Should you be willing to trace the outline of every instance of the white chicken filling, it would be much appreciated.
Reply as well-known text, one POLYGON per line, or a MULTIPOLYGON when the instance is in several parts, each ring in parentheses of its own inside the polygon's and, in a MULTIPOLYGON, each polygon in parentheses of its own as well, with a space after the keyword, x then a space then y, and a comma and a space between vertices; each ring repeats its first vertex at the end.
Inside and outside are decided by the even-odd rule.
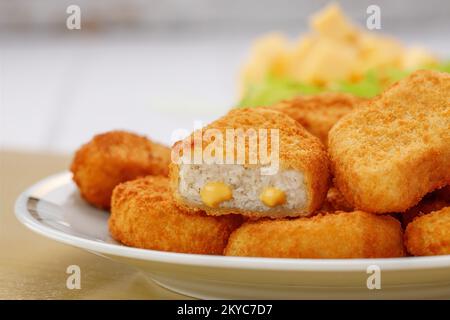
POLYGON ((259 167, 249 168, 237 164, 224 165, 213 164, 211 165, 181 164, 179 172, 179 191, 180 195, 192 203, 200 205, 203 204, 200 194, 201 189, 209 182, 222 182, 231 188, 232 194, 232 198, 219 204, 218 207, 229 208, 237 208, 244 210, 260 212, 271 211, 301 210, 305 208, 307 203, 307 196, 305 180, 302 172, 291 170, 279 170, 277 174, 271 175, 262 175, 259 167), (260 196, 264 189, 270 187, 283 191, 287 200, 283 203, 275 207, 270 207, 266 205, 261 201, 260 196))

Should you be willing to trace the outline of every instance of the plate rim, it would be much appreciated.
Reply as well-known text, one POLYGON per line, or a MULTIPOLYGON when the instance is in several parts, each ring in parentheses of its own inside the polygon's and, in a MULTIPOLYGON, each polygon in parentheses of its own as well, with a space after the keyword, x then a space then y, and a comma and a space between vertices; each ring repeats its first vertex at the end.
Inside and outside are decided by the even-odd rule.
POLYGON ((68 171, 64 171, 46 177, 33 184, 20 194, 16 200, 14 208, 16 218, 24 225, 32 231, 50 239, 82 249, 108 255, 155 262, 189 266, 215 268, 241 269, 265 271, 328 272, 342 272, 365 271, 369 265, 377 265, 384 271, 401 271, 423 269, 431 269, 450 268, 450 255, 419 257, 380 258, 360 259, 304 259, 282 258, 238 257, 167 252, 154 250, 130 247, 118 244, 107 243, 86 239, 57 230, 39 223, 31 214, 27 208, 27 199, 38 190, 58 180, 62 181, 47 192, 72 182, 72 174, 68 171))

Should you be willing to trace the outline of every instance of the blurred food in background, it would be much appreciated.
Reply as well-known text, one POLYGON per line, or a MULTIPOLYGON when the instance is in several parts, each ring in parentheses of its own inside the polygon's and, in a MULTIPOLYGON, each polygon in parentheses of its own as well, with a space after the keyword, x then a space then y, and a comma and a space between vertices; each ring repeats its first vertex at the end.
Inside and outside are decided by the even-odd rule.
POLYGON ((373 97, 394 82, 399 80, 415 70, 423 68, 450 72, 450 62, 443 63, 435 55, 420 47, 405 48, 398 40, 374 32, 364 31, 348 20, 338 5, 332 4, 313 16, 310 22, 311 32, 303 36, 297 41, 291 42, 283 34, 273 33, 256 40, 252 47, 250 56, 243 68, 241 76, 241 96, 240 107, 248 107, 271 104, 303 94, 313 94, 325 91, 346 92, 362 97, 373 97))

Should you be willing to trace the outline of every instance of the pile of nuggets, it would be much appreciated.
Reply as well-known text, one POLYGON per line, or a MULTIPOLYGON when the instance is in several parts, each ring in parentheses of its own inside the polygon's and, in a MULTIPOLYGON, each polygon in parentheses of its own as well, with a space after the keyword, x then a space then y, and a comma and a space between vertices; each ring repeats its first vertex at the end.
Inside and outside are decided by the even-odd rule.
MULTIPOLYGON (((115 239, 128 246, 172 252, 238 256, 290 258, 380 258, 450 254, 450 74, 432 71, 417 71, 369 101, 343 94, 329 93, 314 96, 304 96, 269 107, 249 109, 236 109, 177 143, 170 149, 137 135, 122 131, 114 131, 96 136, 76 153, 72 166, 73 177, 83 198, 92 205, 110 211, 109 230, 115 239), (267 162, 262 161, 262 149, 251 150, 250 137, 243 136, 247 153, 241 161, 223 163, 206 161, 192 162, 172 161, 174 155, 189 158, 196 146, 208 147, 217 140, 203 134, 208 128, 223 134, 229 129, 255 130, 278 129, 280 139, 274 148, 273 139, 267 145, 269 151, 278 150, 279 169, 267 175, 267 162), (249 161, 252 155, 259 160, 255 163, 249 161)), ((235 144, 226 140, 222 146, 235 156, 239 153, 235 144)))

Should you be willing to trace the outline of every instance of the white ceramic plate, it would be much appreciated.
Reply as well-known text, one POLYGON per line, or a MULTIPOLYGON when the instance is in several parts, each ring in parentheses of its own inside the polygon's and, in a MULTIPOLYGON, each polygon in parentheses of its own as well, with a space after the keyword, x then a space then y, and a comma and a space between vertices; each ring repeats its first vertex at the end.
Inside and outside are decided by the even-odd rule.
POLYGON ((80 198, 75 186, 72 182, 70 173, 65 172, 47 178, 39 182, 21 194, 16 203, 16 216, 22 223, 35 232, 57 241, 87 250, 96 254, 133 265, 146 273, 148 277, 162 286, 177 292, 199 298, 277 299, 371 299, 450 298, 450 256, 418 257, 387 259, 348 259, 344 260, 251 258, 182 254, 140 249, 123 246, 112 239, 108 232, 107 225, 108 213, 91 207, 80 198), (367 289, 367 268, 372 265, 380 267, 381 281, 381 289, 367 289))

